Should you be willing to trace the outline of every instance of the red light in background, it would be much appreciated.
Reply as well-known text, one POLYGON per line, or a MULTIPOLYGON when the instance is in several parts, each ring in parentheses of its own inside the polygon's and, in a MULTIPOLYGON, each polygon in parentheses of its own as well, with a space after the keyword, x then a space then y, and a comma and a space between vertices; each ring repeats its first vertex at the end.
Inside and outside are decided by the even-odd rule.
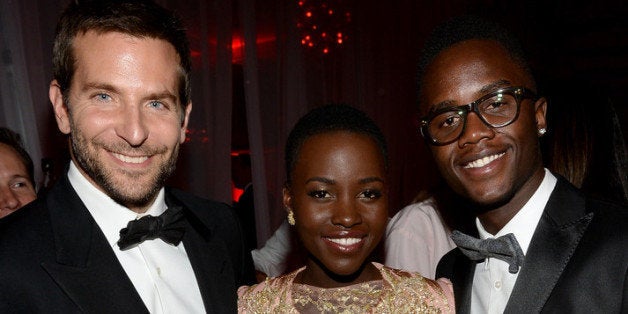
POLYGON ((232 184, 232 200, 236 203, 244 192, 244 190, 243 189, 239 189, 232 184))
POLYGON ((301 32, 301 44, 324 55, 330 54, 336 49, 342 46, 348 39, 346 33, 351 20, 350 6, 343 0, 296 0, 299 6, 299 17, 296 23, 301 32))

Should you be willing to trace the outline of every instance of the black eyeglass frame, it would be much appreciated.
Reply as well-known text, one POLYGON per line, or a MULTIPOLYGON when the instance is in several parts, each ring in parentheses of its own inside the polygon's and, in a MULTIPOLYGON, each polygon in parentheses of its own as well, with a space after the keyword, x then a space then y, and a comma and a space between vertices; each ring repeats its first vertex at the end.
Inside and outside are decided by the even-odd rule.
POLYGON ((522 86, 516 86, 514 87, 502 88, 485 95, 478 99, 468 104, 452 107, 447 107, 431 112, 426 116, 420 119, 420 132, 423 138, 428 141, 433 145, 441 146, 449 144, 459 139, 465 131, 466 127, 467 117, 470 112, 474 112, 484 124, 492 128, 501 128, 513 123, 518 119, 521 103, 525 99, 530 99, 534 101, 538 100, 539 98, 536 93, 522 86), (488 122, 479 111, 478 105, 486 100, 500 94, 507 94, 515 97, 516 105, 516 113, 512 120, 499 125, 494 125, 488 122), (434 139, 429 133, 428 126, 433 118, 443 113, 453 111, 463 111, 462 118, 464 119, 462 129, 458 135, 452 140, 445 142, 440 142, 434 139))

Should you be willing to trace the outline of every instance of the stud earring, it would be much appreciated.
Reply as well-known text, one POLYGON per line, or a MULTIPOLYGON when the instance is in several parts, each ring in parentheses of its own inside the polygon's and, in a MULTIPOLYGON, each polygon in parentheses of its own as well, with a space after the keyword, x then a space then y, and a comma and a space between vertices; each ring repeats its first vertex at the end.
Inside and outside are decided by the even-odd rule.
POLYGON ((290 209, 289 208, 287 217, 288 223, 292 226, 294 226, 296 222, 295 220, 293 211, 290 209))
POLYGON ((544 128, 540 128, 538 131, 539 136, 542 136, 548 131, 544 128))

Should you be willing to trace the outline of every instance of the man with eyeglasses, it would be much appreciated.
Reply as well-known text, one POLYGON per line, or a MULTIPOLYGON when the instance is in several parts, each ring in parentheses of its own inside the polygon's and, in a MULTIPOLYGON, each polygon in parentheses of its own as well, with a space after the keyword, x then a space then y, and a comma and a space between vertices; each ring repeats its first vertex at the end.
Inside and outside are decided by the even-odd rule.
POLYGON ((474 212, 477 234, 469 236, 454 230, 452 238, 458 247, 445 255, 438 264, 437 277, 451 278, 454 287, 458 313, 626 313, 628 307, 628 209, 586 198, 563 178, 543 168, 539 139, 547 129, 546 113, 547 101, 536 94, 536 83, 517 43, 498 26, 479 19, 466 17, 452 20, 436 29, 426 44, 419 67, 419 92, 420 130, 444 179, 450 187, 463 201, 464 209, 474 212))

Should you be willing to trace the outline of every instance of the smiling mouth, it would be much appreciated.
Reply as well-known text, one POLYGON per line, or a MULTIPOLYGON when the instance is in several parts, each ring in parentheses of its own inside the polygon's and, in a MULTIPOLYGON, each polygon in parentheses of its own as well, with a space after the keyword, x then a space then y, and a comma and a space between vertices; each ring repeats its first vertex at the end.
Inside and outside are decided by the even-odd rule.
POLYGON ((505 155, 505 153, 500 153, 481 158, 468 163, 464 166, 465 169, 478 168, 483 167, 487 165, 493 161, 505 155))
POLYGON ((112 153, 113 156, 122 161, 126 163, 139 164, 145 162, 148 158, 148 156, 138 156, 136 157, 128 156, 116 153, 112 153))
POLYGON ((329 241, 343 246, 349 246, 354 245, 362 241, 362 239, 360 238, 327 238, 329 241))

